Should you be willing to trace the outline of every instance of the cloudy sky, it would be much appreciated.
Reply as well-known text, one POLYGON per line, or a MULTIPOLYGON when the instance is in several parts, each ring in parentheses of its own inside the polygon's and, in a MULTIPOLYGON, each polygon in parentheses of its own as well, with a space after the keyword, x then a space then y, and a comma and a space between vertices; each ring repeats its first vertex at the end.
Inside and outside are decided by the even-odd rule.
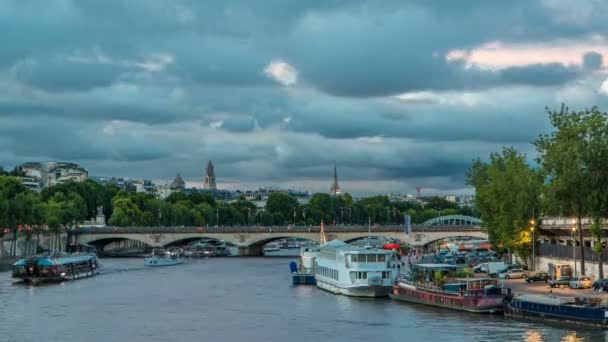
POLYGON ((464 173, 473 158, 483 157, 507 144, 533 154, 530 141, 549 128, 544 107, 557 108, 563 101, 575 108, 596 105, 608 110, 608 74, 604 61, 608 52, 608 2, 597 0, 427 1, 373 0, 222 0, 35 1, 7 0, 0 3, 0 164, 9 167, 25 161, 72 160, 88 168, 92 176, 125 176, 158 180, 172 179, 177 172, 194 184, 201 180, 207 159, 214 160, 219 186, 249 188, 271 185, 321 191, 329 191, 333 162, 337 163, 344 190, 355 193, 412 192, 421 185, 426 192, 465 193, 464 173))

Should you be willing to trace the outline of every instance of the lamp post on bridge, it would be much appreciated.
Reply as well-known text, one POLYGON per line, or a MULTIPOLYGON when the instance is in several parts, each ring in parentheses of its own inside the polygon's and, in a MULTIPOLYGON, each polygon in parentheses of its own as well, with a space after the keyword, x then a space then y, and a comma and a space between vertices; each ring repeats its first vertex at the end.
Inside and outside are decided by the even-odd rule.
POLYGON ((247 226, 250 226, 250 216, 251 208, 247 208, 248 215, 247 216, 247 226))
POLYGON ((350 207, 348 207, 349 219, 349 225, 353 224, 352 223, 352 208, 350 207))
POLYGON ((340 224, 343 225, 344 225, 343 216, 343 207, 341 207, 341 219, 340 224))

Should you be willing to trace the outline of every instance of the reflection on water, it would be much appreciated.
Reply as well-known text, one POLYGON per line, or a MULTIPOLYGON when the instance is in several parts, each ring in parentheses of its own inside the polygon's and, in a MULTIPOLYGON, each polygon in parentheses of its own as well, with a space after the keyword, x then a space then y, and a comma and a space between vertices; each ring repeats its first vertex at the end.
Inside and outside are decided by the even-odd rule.
POLYGON ((542 334, 537 330, 529 330, 524 333, 524 341, 529 342, 543 342, 544 340, 542 334))
POLYGON ((583 337, 579 337, 575 331, 564 336, 561 340, 563 342, 580 342, 585 340, 583 337))
POLYGON ((560 326, 506 319, 499 315, 478 315, 394 302, 388 299, 360 299, 334 295, 309 286, 292 287, 289 272, 289 258, 213 258, 187 260, 187 264, 165 268, 143 268, 141 259, 104 259, 105 272, 101 276, 57 285, 34 287, 12 285, 9 272, 0 273, 0 341, 88 341, 92 342, 217 341, 283 341, 298 342, 321 341, 527 341, 603 341, 606 333, 597 330, 567 329, 560 326))

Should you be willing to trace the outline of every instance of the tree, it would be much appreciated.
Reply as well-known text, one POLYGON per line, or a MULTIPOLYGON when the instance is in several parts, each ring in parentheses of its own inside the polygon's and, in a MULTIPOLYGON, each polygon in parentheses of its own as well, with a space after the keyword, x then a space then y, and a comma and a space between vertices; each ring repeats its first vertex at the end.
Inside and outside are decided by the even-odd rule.
POLYGON ((559 111, 548 111, 550 120, 555 130, 548 134, 541 135, 534 143, 538 152, 538 161, 546 177, 547 181, 544 195, 549 199, 545 203, 559 206, 559 208, 550 208, 552 212, 558 211, 563 214, 575 216, 579 237, 580 250, 581 274, 585 276, 585 261, 583 236, 581 218, 589 213, 588 175, 583 159, 584 145, 583 141, 587 133, 587 129, 584 120, 590 114, 589 110, 579 112, 571 111, 563 105, 559 111))
POLYGON ((526 260, 530 253, 530 243, 528 227, 528 222, 534 213, 540 213, 539 199, 542 183, 542 175, 527 164, 525 155, 518 152, 513 148, 504 148, 501 154, 491 153, 489 164, 476 159, 467 173, 467 184, 472 185, 476 191, 476 205, 479 211, 490 240, 494 245, 503 247, 513 251, 526 260))
POLYGON ((267 211, 273 215, 273 220, 274 224, 285 224, 288 219, 293 216, 293 211, 298 209, 298 204, 297 200, 293 197, 286 194, 277 192, 272 192, 269 196, 266 202, 265 209, 267 211))
POLYGON ((604 217, 608 217, 608 114, 601 112, 595 107, 584 112, 582 116, 583 136, 580 142, 582 146, 581 160, 585 172, 586 188, 588 196, 588 210, 593 221, 590 230, 591 234, 595 240, 593 247, 594 252, 598 255, 599 276, 603 279, 603 266, 602 253, 604 248, 602 222, 604 217))
POLYGON ((112 216, 109 220, 109 224, 113 225, 126 227, 127 226, 133 226, 139 221, 142 214, 140 209, 128 198, 116 196, 112 203, 114 208, 112 216))

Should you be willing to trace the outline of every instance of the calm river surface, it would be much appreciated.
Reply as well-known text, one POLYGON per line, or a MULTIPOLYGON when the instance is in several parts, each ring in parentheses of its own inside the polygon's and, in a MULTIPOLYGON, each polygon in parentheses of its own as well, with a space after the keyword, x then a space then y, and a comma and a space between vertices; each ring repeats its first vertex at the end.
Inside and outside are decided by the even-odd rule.
POLYGON ((105 273, 97 277, 55 285, 36 287, 13 285, 8 272, 0 272, 0 341, 101 341, 105 342, 200 341, 288 341, 293 342, 330 341, 608 341, 608 334, 602 331, 566 329, 562 327, 508 320, 498 316, 475 315, 393 302, 387 299, 365 300, 333 295, 309 286, 292 287, 287 258, 219 258, 190 260, 185 265, 163 268, 144 268, 142 259, 102 259, 105 273))

